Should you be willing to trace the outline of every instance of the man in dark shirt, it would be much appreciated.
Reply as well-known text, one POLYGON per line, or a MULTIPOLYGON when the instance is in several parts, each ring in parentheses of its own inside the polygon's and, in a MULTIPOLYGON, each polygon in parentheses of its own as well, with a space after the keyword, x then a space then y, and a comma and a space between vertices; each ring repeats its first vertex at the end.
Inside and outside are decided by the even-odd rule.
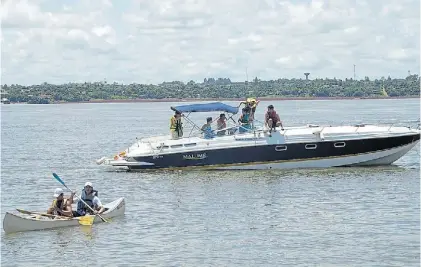
POLYGON ((273 105, 269 105, 267 111, 265 115, 265 123, 269 129, 269 134, 271 137, 272 128, 275 132, 276 131, 276 127, 281 126, 281 130, 285 130, 283 128, 283 126, 279 116, 274 109, 273 105))

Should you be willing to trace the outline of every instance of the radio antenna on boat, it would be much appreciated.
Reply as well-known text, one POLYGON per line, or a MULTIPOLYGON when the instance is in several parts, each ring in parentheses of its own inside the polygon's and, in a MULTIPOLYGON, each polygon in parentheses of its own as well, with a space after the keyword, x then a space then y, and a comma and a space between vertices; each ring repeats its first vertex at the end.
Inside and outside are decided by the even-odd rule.
POLYGON ((248 83, 248 67, 246 67, 246 79, 248 83))
POLYGON ((248 67, 246 67, 246 75, 245 90, 245 96, 247 99, 248 89, 248 67))

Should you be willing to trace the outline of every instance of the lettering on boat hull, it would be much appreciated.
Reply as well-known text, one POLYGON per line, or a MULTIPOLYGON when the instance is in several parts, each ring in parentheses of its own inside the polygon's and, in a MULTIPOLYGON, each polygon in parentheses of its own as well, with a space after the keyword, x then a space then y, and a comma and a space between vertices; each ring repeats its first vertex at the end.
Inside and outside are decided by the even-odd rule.
POLYGON ((188 160, 202 160, 207 158, 207 154, 205 153, 199 153, 197 154, 191 154, 183 155, 183 159, 188 160))

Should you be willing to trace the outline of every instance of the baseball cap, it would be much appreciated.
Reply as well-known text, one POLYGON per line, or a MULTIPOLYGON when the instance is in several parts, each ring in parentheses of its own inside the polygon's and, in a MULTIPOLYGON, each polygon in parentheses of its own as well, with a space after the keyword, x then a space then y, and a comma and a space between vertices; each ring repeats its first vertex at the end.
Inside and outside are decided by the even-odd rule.
POLYGON ((87 186, 93 187, 92 183, 90 182, 86 182, 85 184, 85 188, 87 186))
POLYGON ((63 190, 60 188, 56 188, 54 192, 54 197, 57 197, 61 194, 63 194, 63 190))

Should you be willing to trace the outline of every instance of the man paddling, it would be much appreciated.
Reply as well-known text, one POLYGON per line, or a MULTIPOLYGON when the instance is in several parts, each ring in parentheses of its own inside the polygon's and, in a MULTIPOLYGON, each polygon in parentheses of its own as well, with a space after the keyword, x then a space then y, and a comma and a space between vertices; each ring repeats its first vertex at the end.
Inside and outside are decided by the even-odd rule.
POLYGON ((86 182, 85 185, 84 190, 83 188, 80 198, 85 202, 84 204, 80 199, 77 203, 77 210, 73 212, 73 217, 77 217, 92 214, 99 214, 104 213, 105 209, 100 200, 98 197, 98 191, 94 190, 91 182, 86 182), (85 205, 86 202, 91 208, 96 212, 94 212, 85 205))
POLYGON ((51 207, 47 210, 47 214, 62 216, 72 217, 73 214, 72 207, 74 193, 72 193, 70 197, 64 197, 64 193, 62 189, 60 188, 56 188, 53 196, 55 198, 52 203, 51 207))

